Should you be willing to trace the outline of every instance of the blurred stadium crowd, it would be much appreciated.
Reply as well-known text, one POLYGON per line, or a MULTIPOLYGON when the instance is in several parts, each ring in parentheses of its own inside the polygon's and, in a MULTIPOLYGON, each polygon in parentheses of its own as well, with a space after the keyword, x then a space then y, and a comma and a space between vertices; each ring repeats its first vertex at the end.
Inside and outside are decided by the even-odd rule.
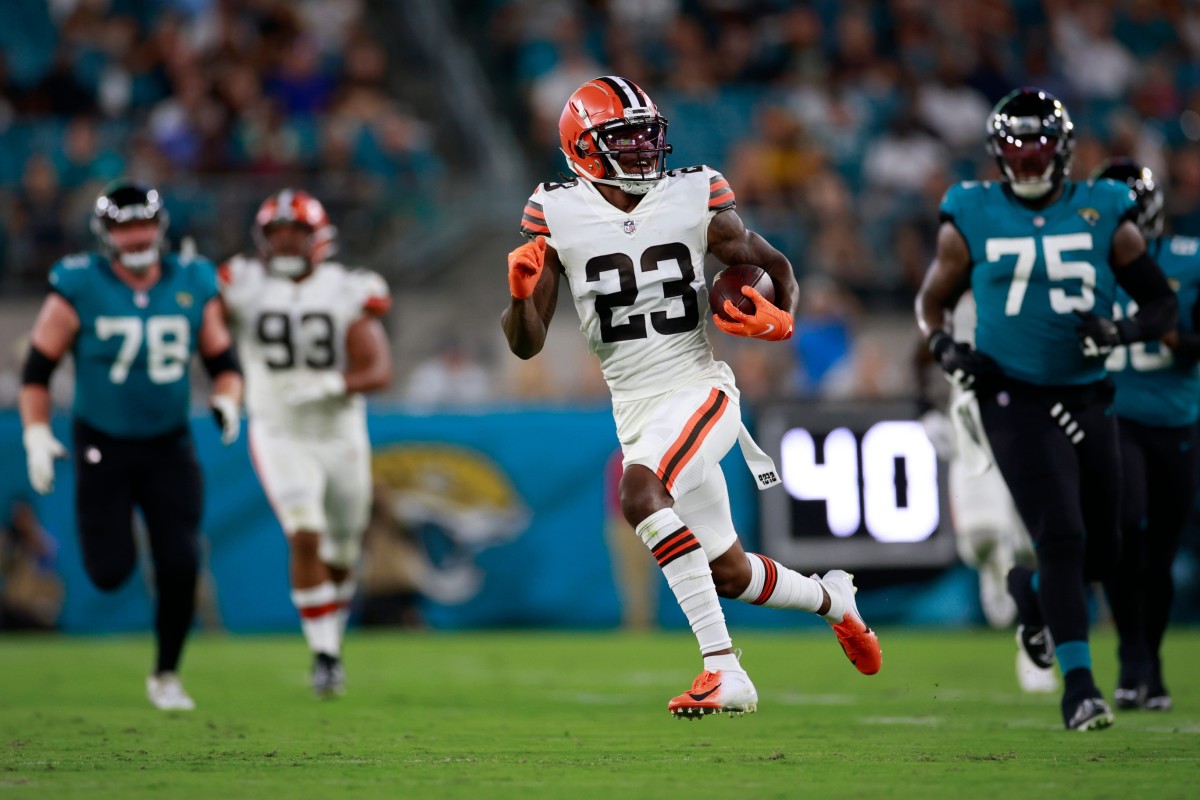
MULTIPOLYGON (((830 397, 898 395, 911 391, 907 308, 931 256, 940 196, 953 181, 992 176, 994 168, 983 149, 983 127, 992 104, 1014 87, 1034 84, 1061 96, 1075 118, 1080 139, 1073 171, 1080 179, 1109 155, 1130 155, 1154 169, 1166 185, 1170 231, 1200 236, 1200 4, 1181 0, 891 0, 884 2, 756 0, 406 0, 403 7, 439 15, 485 84, 484 107, 458 111, 480 128, 510 133, 522 183, 495 191, 512 199, 504 227, 483 220, 472 250, 437 266, 444 283, 425 288, 427 304, 462 302, 456 289, 469 283, 494 288, 489 309, 502 305, 502 255, 515 244, 519 202, 533 184, 562 172, 556 125, 564 98, 583 81, 602 73, 623 74, 647 88, 669 120, 674 166, 708 162, 730 178, 744 219, 791 258, 805 290, 790 359, 750 342, 717 341, 750 398, 798 393, 830 397)), ((415 62, 393 47, 398 4, 384 0, 7 0, 0 35, 0 287, 7 296, 39 290, 50 262, 89 243, 86 212, 103 181, 122 172, 149 180, 165 191, 176 239, 185 232, 215 259, 243 248, 252 207, 271 188, 299 182, 322 198, 342 232, 343 250, 399 282, 410 263, 386 249, 397 230, 434 228, 462 212, 440 202, 449 184, 479 181, 470 152, 444 131, 446 109, 439 107, 460 77, 440 61, 415 62)), ((512 364, 494 345, 499 339, 491 311, 477 315, 445 346, 396 350, 403 360, 397 394, 431 404, 459 399, 604 396, 597 377, 570 369, 512 364)))

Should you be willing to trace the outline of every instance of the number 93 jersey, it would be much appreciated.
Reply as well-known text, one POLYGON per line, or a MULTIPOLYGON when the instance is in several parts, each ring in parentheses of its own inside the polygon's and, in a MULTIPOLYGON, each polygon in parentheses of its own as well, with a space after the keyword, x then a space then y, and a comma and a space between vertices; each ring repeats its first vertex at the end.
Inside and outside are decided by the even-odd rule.
MULTIPOLYGON (((1193 424, 1200 415, 1200 365, 1189 359, 1178 359, 1170 348, 1158 341, 1136 343, 1114 349, 1107 359, 1107 367, 1116 386, 1114 409, 1119 417, 1153 427, 1178 427, 1193 424)), ((1161 267, 1178 298, 1179 308, 1178 329, 1182 332, 1193 332, 1193 313, 1200 296, 1200 239, 1180 236, 1157 237, 1149 246, 1149 253, 1161 267)), ((1123 289, 1118 289, 1114 313, 1117 318, 1132 316, 1137 310, 1137 305, 1123 289)))
POLYGON ((237 256, 222 265, 218 271, 221 291, 233 324, 246 381, 246 405, 248 417, 288 433, 318 436, 343 430, 345 424, 365 424, 363 399, 355 394, 289 406, 288 395, 321 372, 346 370, 346 342, 348 327, 365 315, 384 315, 391 301, 386 282, 378 274, 365 270, 353 270, 334 262, 322 262, 307 277, 298 281, 271 274, 259 260, 237 256))
POLYGON ((735 392, 732 373, 726 364, 715 360, 706 334, 707 302, 703 268, 709 223, 715 214, 734 207, 734 194, 721 174, 705 166, 669 171, 628 214, 609 203, 589 181, 540 184, 526 204, 520 232, 528 237, 544 236, 557 252, 591 351, 599 357, 603 374, 615 401, 643 399, 694 383, 720 384, 735 392))
POLYGON ((1117 282, 1108 261, 1114 233, 1123 220, 1134 218, 1137 208, 1130 188, 1108 179, 1084 183, 1065 181, 1061 197, 1043 209, 1032 209, 1019 202, 1004 183, 969 182, 951 186, 941 204, 941 219, 953 223, 966 242, 971 260, 971 286, 977 307, 976 348, 995 360, 1007 376, 1038 385, 1077 385, 1102 380, 1106 374, 1103 357, 1084 357, 1076 333, 1077 311, 1111 317, 1117 282))
POLYGON ((214 265, 204 258, 182 259, 176 254, 166 254, 161 260, 162 277, 147 291, 135 291, 117 277, 106 258, 94 253, 83 253, 63 258, 50 268, 50 288, 71 304, 81 323, 72 347, 76 372, 73 415, 90 426, 116 438, 149 438, 187 426, 190 412, 189 362, 198 345, 204 307, 217 293, 214 265))

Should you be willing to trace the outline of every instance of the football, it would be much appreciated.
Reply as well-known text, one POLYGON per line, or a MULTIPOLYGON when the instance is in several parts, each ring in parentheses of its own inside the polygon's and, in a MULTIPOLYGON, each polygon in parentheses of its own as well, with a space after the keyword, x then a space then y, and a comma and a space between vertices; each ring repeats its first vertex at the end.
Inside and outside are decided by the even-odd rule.
POLYGON ((741 293, 741 287, 746 286, 754 287, 767 301, 774 302, 775 293, 773 282, 764 270, 754 265, 742 264, 727 267, 714 277, 709 293, 709 305, 714 314, 728 321, 734 321, 724 311, 724 301, 728 300, 743 313, 752 314, 756 311, 753 301, 741 293))

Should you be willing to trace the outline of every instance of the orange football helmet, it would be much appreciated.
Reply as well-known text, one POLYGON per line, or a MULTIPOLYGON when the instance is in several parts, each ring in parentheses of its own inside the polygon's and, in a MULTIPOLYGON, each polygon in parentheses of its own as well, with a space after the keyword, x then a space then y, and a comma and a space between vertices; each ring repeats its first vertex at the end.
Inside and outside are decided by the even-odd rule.
POLYGON ((307 192, 289 189, 283 189, 264 200, 256 214, 252 234, 268 269, 288 277, 304 274, 317 264, 331 256, 335 250, 336 228, 332 225, 322 204, 307 192), (305 253, 300 256, 277 255, 272 252, 266 232, 271 226, 277 224, 297 225, 308 229, 310 233, 305 253))
POLYGON ((616 76, 604 76, 588 81, 573 93, 566 103, 559 122, 561 148, 571 169, 584 180, 616 186, 632 194, 645 194, 666 172, 666 154, 672 153, 672 146, 666 143, 667 122, 648 95, 632 81, 616 76))

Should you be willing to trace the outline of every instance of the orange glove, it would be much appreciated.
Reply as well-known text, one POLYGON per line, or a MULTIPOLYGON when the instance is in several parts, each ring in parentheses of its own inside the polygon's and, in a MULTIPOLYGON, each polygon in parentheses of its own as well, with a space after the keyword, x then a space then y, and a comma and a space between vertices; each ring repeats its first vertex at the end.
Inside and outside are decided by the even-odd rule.
POLYGON ((540 277, 544 264, 546 245, 545 237, 539 237, 515 249, 508 254, 508 279, 511 295, 517 299, 526 299, 532 295, 540 277))
POLYGON ((730 322, 714 314, 714 322, 717 327, 731 335, 775 341, 786 340, 792 336, 794 329, 794 320, 792 314, 767 301, 758 291, 749 286, 742 286, 741 293, 751 299, 756 308, 754 315, 745 314, 726 299, 724 306, 724 312, 736 321, 730 322))

